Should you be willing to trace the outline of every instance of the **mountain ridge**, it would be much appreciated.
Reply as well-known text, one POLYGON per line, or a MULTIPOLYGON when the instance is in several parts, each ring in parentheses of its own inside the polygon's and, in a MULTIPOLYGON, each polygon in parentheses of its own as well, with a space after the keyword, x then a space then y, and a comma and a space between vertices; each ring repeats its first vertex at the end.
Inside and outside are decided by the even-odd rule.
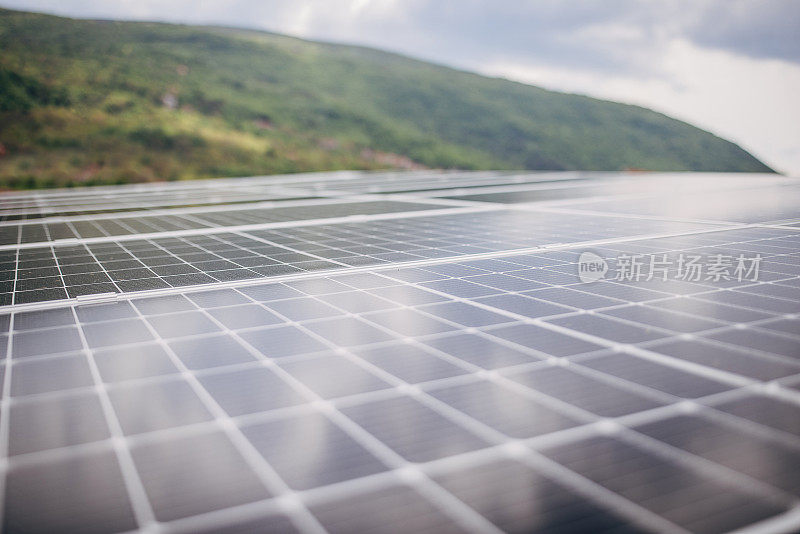
POLYGON ((0 8, 0 165, 0 187, 32 187, 131 182, 325 170, 433 167, 475 169, 609 170, 623 169, 770 172, 770 168, 735 144, 685 123, 642 107, 599 100, 584 95, 561 93, 501 78, 493 78, 369 47, 311 41, 266 31, 220 26, 195 26, 164 23, 72 19, 0 8))

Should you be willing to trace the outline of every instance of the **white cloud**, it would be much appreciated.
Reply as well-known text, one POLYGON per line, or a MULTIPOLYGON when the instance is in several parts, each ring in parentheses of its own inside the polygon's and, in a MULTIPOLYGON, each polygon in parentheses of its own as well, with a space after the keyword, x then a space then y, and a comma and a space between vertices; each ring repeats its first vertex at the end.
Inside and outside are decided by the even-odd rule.
POLYGON ((506 77, 554 89, 587 94, 648 107, 692 123, 738 143, 780 170, 800 176, 800 98, 800 66, 778 60, 758 60, 734 55, 727 52, 699 48, 686 40, 675 39, 667 47, 657 67, 665 74, 659 77, 616 76, 612 74, 559 68, 546 65, 499 63, 485 65, 481 70, 487 74, 506 77))

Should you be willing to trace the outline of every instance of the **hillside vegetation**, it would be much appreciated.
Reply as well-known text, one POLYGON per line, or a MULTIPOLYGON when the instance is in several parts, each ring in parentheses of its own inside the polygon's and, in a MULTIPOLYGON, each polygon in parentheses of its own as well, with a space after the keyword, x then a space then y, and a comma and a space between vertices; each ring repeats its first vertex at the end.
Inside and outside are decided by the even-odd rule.
POLYGON ((769 171, 765 165, 734 144, 682 122, 642 108, 554 92, 501 79, 489 78, 366 48, 318 43, 257 31, 150 23, 76 20, 0 9, 0 187, 35 187, 132 182, 343 169, 407 168, 523 169, 769 171))

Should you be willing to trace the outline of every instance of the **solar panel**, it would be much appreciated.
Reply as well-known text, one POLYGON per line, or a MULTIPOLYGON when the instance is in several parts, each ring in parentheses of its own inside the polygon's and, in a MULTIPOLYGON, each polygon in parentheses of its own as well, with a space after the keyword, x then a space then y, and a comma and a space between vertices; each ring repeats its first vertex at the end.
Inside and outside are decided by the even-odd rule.
POLYGON ((8 532, 48 531, 287 532, 788 532, 800 529, 800 188, 795 179, 766 175, 464 172, 346 172, 4 194, 0 199, 0 425, 2 523, 8 532))

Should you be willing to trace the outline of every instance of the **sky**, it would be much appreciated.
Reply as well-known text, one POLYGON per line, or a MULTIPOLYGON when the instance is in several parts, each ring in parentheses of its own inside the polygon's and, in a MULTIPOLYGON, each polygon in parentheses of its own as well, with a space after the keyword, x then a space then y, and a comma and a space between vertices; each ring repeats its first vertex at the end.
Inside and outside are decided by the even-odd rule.
POLYGON ((310 39, 366 45, 492 76, 502 77, 554 89, 645 106, 686 121, 738 143, 777 170, 800 177, 800 0, 217 0, 0 0, 4 7, 78 17, 168 21, 195 24, 220 24, 268 30, 310 39))

